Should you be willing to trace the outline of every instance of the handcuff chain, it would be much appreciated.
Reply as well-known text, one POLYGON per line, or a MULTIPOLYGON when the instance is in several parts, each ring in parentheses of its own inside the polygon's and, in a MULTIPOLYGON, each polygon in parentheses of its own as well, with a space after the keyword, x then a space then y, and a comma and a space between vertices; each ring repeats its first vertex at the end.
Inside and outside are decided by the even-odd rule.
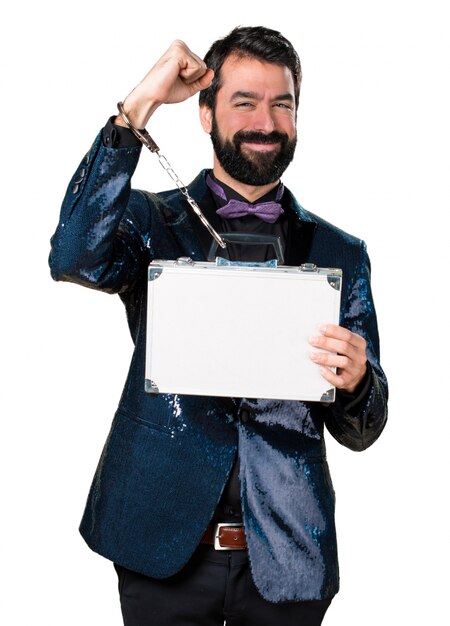
POLYGON ((201 210, 197 203, 190 195, 187 188, 176 173, 166 157, 161 153, 159 148, 146 129, 140 130, 134 127, 128 118, 123 108, 123 103, 119 102, 117 105, 119 112, 124 122, 133 133, 152 153, 156 153, 160 164, 170 177, 179 190, 185 197, 191 207, 215 240, 222 248, 226 248, 226 244, 222 238, 211 225, 201 210))

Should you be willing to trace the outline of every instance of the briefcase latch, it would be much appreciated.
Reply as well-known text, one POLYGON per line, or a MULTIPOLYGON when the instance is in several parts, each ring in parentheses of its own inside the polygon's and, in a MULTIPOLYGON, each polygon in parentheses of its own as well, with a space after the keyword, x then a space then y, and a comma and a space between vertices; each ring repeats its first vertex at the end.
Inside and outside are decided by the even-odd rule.
POLYGON ((317 272, 318 270, 316 264, 310 263, 304 263, 300 265, 300 270, 306 272, 317 272))
POLYGON ((175 262, 177 266, 178 265, 194 265, 194 262, 192 258, 190 257, 184 256, 182 257, 178 257, 175 262))

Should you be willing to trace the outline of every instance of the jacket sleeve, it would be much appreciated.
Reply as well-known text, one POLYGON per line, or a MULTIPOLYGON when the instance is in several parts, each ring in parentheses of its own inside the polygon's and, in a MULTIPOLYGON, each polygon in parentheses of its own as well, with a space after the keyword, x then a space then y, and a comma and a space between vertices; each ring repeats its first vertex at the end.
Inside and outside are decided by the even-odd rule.
POLYGON ((325 422, 328 429, 332 436, 343 445, 355 451, 362 451, 374 443, 381 433, 387 420, 387 407, 388 391, 387 380, 379 362, 379 341, 376 314, 370 284, 370 263, 364 242, 361 242, 361 260, 349 285, 345 300, 341 312, 341 324, 352 331, 361 335, 367 340, 368 372, 362 398, 357 398, 352 401, 344 394, 337 392, 335 402, 329 405, 325 422))
POLYGON ((51 240, 49 263, 52 277, 56 280, 68 281, 112 293, 122 293, 132 286, 143 268, 151 259, 150 219, 151 213, 146 197, 140 192, 131 190, 130 181, 139 159, 140 147, 109 148, 102 145, 101 132, 77 169, 69 184, 61 209, 59 224, 51 240))

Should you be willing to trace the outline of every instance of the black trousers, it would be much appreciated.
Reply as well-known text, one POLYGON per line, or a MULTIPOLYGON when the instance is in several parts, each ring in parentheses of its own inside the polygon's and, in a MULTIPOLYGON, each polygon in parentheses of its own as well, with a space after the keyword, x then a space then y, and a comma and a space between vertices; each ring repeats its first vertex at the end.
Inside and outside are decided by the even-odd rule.
POLYGON ((160 580, 146 577, 115 564, 119 579, 119 590, 124 626, 223 626, 225 621, 227 626, 319 626, 332 600, 280 603, 271 603, 262 598, 253 583, 246 551, 217 551, 211 546, 201 544, 185 568, 172 577, 160 580))

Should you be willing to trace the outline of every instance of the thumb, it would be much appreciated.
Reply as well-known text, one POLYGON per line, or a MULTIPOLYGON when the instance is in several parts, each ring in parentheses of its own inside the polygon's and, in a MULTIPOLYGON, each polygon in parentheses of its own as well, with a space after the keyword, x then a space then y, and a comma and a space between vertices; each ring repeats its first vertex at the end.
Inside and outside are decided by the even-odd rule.
POLYGON ((208 88, 211 84, 214 77, 214 71, 211 69, 207 69, 205 73, 199 78, 191 83, 190 86, 193 90, 194 93, 201 90, 208 88))

